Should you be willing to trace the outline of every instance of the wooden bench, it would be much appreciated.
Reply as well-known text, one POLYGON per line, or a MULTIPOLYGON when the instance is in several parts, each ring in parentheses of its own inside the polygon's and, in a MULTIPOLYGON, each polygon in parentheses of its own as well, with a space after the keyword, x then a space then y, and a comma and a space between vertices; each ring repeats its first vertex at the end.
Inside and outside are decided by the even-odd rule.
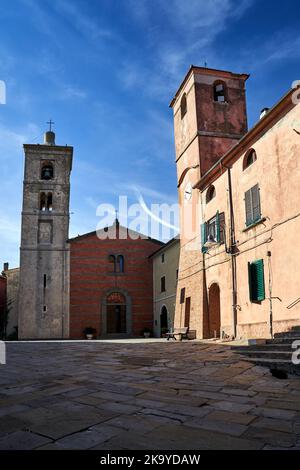
POLYGON ((188 332, 189 328, 188 327, 184 327, 182 328, 175 328, 173 331, 166 333, 167 339, 168 340, 171 338, 177 340, 176 336, 178 336, 180 342, 184 338, 188 339, 188 332))

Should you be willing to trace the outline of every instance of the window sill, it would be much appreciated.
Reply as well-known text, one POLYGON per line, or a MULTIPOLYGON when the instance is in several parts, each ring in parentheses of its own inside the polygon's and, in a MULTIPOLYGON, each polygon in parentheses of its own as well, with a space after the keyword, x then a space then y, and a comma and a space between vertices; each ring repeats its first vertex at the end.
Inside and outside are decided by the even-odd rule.
POLYGON ((254 222, 251 224, 247 226, 246 227, 246 228, 242 230, 242 232, 246 232, 251 229, 262 223, 266 221, 266 217, 263 217, 258 220, 259 221, 254 222))

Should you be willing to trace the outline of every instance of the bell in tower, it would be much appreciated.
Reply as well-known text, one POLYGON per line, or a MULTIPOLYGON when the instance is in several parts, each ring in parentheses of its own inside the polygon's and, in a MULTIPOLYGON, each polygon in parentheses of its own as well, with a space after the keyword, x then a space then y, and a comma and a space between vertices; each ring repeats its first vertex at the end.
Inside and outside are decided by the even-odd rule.
POLYGON ((46 180, 51 180, 53 177, 53 165, 49 164, 45 164, 42 168, 41 175, 41 179, 46 180))

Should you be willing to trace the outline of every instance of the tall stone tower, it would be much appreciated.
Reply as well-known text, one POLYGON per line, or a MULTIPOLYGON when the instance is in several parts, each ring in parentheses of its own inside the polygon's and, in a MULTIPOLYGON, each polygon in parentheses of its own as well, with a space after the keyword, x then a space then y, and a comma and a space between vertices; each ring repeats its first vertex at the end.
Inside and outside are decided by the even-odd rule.
POLYGON ((72 165, 73 147, 55 145, 55 135, 51 130, 45 133, 43 145, 35 144, 24 144, 25 164, 23 194, 22 225, 20 259, 19 312, 19 339, 65 338, 69 337, 69 249, 67 244, 69 223, 70 174, 72 165))
POLYGON ((181 241, 178 288, 177 293, 175 320, 175 326, 183 327, 188 320, 191 328, 197 331, 197 337, 203 337, 204 325, 203 319, 205 307, 203 291, 205 282, 203 277, 200 228, 201 224, 201 204, 198 190, 194 187, 200 179, 247 131, 245 85, 248 75, 200 67, 191 66, 170 105, 174 114, 174 128, 178 185, 178 193, 180 209, 180 233, 181 241))

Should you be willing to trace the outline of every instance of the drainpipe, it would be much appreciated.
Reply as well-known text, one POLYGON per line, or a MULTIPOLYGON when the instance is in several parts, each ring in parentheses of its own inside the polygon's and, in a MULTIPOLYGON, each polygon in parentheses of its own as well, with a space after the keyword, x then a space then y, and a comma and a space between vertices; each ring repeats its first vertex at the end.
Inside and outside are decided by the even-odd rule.
POLYGON ((236 243, 235 234, 234 215, 233 202, 232 191, 231 172, 231 168, 226 166, 222 162, 221 165, 227 169, 228 180, 229 202, 230 231, 229 242, 229 247, 228 251, 230 255, 231 259, 232 288, 232 328, 234 339, 237 335, 237 291, 236 268, 236 257, 234 254, 236 243))
POLYGON ((268 260, 268 264, 269 284, 269 320, 270 336, 272 340, 273 338, 273 313, 272 294, 272 286, 271 267, 271 251, 269 251, 267 252, 268 260))

